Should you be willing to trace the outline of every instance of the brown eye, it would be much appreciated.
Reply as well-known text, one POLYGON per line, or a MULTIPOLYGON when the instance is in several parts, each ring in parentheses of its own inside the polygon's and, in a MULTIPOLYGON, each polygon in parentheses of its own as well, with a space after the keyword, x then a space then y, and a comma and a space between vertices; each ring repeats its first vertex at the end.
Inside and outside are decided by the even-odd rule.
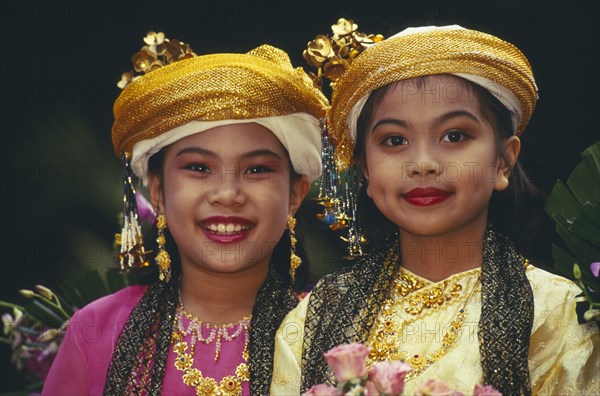
POLYGON ((468 137, 466 134, 461 131, 458 131, 454 130, 456 131, 451 131, 445 134, 442 140, 443 141, 453 143, 458 143, 463 141, 467 139, 468 137))
POLYGON ((404 145, 408 144, 408 140, 405 138, 401 136, 393 136, 386 138, 383 142, 384 145, 389 146, 397 146, 404 145))
POLYGON ((186 168, 195 172, 206 173, 211 173, 211 169, 207 166, 203 164, 197 163, 187 166, 186 167, 186 168))
POLYGON ((248 168, 246 172, 248 174, 256 174, 269 173, 274 171, 271 167, 264 165, 256 165, 248 168))

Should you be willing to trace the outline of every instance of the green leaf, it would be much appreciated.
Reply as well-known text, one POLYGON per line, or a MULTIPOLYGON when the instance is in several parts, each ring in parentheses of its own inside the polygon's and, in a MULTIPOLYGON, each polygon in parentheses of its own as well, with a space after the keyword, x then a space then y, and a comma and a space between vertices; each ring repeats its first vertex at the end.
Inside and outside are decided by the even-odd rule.
POLYGON ((24 306, 29 315, 36 320, 47 326, 54 328, 59 328, 67 320, 62 315, 58 313, 53 309, 43 304, 36 299, 31 301, 24 306))
POLYGON ((43 385, 43 381, 39 381, 39 380, 31 384, 27 385, 25 389, 29 392, 32 392, 37 391, 41 392, 43 385))
POLYGON ((105 271, 106 280, 100 271, 96 269, 87 272, 74 280, 66 280, 60 284, 59 288, 64 298, 69 304, 71 309, 74 307, 81 308, 94 300, 119 290, 127 286, 128 282, 124 275, 120 273, 117 268, 111 268, 105 271))
POLYGON ((574 263, 579 263, 581 271, 582 281, 586 287, 598 290, 598 279, 591 274, 589 263, 600 260, 600 140, 581 153, 582 161, 573 171, 569 177, 566 185, 559 180, 555 185, 547 201, 545 210, 556 223, 556 231, 562 239, 570 252, 567 252, 554 245, 552 250, 556 269, 565 276, 573 279, 572 269, 574 263))
POLYGON ((57 293, 54 294, 59 298, 60 304, 65 312, 71 316, 73 315, 74 311, 74 306, 67 300, 64 297, 57 293))
MULTIPOLYGON (((553 244, 552 249, 552 253, 554 261, 554 266, 561 275, 574 281, 573 272, 573 265, 580 262, 577 259, 563 249, 553 244)), ((582 278, 582 282, 596 290, 598 289, 598 280, 592 274, 588 264, 582 264, 580 267, 582 278)))
POLYGON ((96 299, 104 296, 110 294, 109 290, 103 278, 100 274, 98 270, 94 270, 88 272, 84 275, 85 283, 87 287, 87 291, 90 297, 91 297, 88 303, 96 299))
POLYGON ((585 204, 587 201, 593 205, 599 200, 600 194, 600 185, 596 183, 591 169, 588 168, 587 163, 581 162, 573 171, 567 181, 567 184, 573 194, 577 199, 581 205, 585 204))
POLYGON ((591 171, 593 176, 595 180, 595 185, 600 185, 600 141, 594 144, 584 151, 581 156, 582 156, 583 161, 591 171))
POLYGON ((589 242, 596 247, 595 257, 600 257, 600 205, 595 208, 588 203, 586 203, 581 209, 580 214, 575 218, 573 222, 567 229, 572 232, 574 236, 581 238, 586 241, 589 242))
POLYGON ((86 304, 87 300, 77 288, 73 284, 70 280, 66 279, 59 286, 61 293, 69 302, 73 307, 82 308, 86 304))
POLYGON ((554 267, 558 270, 560 274, 571 279, 573 274, 572 271, 573 266, 577 261, 577 259, 563 249, 556 245, 552 245, 552 253, 554 261, 554 267))
POLYGON ((575 236, 567 229, 557 224, 556 230, 560 237, 565 243, 573 255, 577 258, 577 262, 583 264, 588 264, 594 261, 597 256, 598 249, 592 244, 582 239, 575 236))
POLYGON ((581 210, 581 206, 562 181, 558 180, 553 188, 549 197, 546 203, 545 210, 556 223, 567 229, 570 225, 579 214, 581 210))
POLYGON ((582 278, 583 283, 590 288, 596 291, 596 292, 600 291, 598 278, 595 278, 591 272, 590 267, 589 269, 589 264, 586 264, 581 266, 582 278))

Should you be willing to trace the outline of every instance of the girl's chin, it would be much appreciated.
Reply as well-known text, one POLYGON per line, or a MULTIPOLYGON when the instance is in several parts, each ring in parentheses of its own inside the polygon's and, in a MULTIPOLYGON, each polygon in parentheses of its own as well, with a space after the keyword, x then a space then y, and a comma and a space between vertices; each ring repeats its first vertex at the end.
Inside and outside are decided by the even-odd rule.
POLYGON ((411 226, 399 226, 400 232, 409 234, 418 237, 427 237, 440 236, 445 234, 451 230, 442 228, 438 224, 430 226, 422 223, 417 225, 411 226))
POLYGON ((205 272, 214 274, 231 275, 244 272, 254 265, 251 263, 229 262, 215 262, 211 263, 203 263, 201 266, 205 272))

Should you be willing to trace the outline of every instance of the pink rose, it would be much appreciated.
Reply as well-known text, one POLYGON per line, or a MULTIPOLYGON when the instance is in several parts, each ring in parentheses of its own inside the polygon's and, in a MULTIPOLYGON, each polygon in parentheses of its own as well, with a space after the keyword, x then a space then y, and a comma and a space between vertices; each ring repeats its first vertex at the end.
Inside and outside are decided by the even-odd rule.
POLYGON ((416 390, 415 395, 418 396, 465 396, 460 392, 453 390, 445 381, 429 379, 423 384, 419 386, 416 390))
POLYGON ((373 381, 377 389, 379 394, 382 393, 388 395, 401 395, 404 388, 404 380, 407 373, 411 371, 411 366, 405 362, 399 361, 382 361, 373 365, 368 374, 369 380, 373 381))
POLYGON ((374 382, 367 380, 364 385, 365 389, 366 390, 365 395, 370 396, 378 396, 381 394, 380 393, 377 387, 374 383, 374 382))
POLYGON ((502 396, 502 394, 492 386, 490 385, 483 386, 478 384, 476 384, 473 391, 474 396, 502 396))
POLYGON ((324 353, 324 356, 331 367, 337 380, 341 383, 347 382, 353 379, 365 377, 367 373, 365 362, 371 348, 359 343, 353 343, 351 344, 342 344, 324 353))
POLYGON ((317 395, 321 396, 338 396, 338 392, 336 388, 325 384, 319 384, 311 387, 307 392, 303 393, 303 396, 317 395))

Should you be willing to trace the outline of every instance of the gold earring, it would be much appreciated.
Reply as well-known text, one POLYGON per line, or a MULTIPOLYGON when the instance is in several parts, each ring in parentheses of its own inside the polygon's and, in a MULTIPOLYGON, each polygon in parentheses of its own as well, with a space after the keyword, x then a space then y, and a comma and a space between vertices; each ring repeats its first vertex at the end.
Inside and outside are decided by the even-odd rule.
POLYGON ((297 241, 295 233, 296 219, 292 215, 288 214, 287 221, 287 227, 290 237, 290 275, 292 287, 295 283, 295 272, 300 266, 302 262, 301 258, 296 254, 296 245, 297 241))
POLYGON ((167 224, 165 215, 161 214, 156 217, 157 234, 158 233, 156 240, 159 252, 156 256, 155 261, 159 269, 159 279, 167 283, 171 280, 171 260, 169 255, 165 248, 166 243, 166 239, 163 231, 167 228, 167 224))

